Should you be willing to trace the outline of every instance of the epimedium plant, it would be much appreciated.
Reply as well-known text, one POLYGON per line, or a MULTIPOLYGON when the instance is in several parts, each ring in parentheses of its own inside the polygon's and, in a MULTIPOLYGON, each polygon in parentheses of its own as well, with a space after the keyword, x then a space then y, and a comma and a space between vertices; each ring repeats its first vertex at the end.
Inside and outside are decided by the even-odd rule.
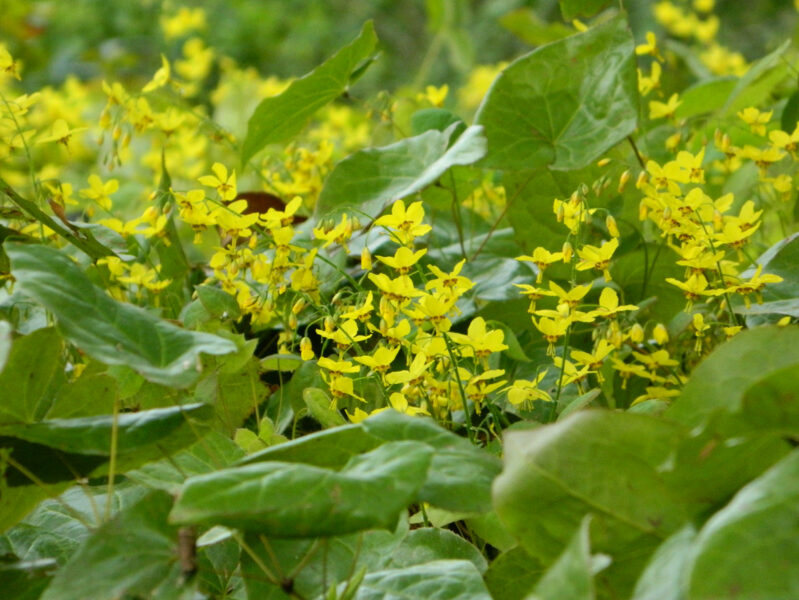
MULTIPOLYGON (((70 81, 26 95, 16 87, 25 70, 5 47, 0 52, 3 146, 0 216, 0 348, 1 580, 13 598, 383 598, 788 598, 799 589, 796 450, 799 287, 796 228, 796 188, 799 92, 790 77, 795 53, 787 42, 753 63, 719 43, 712 1, 654 4, 659 27, 636 45, 623 8, 604 1, 561 0, 566 25, 531 28, 532 15, 516 10, 502 21, 538 47, 509 64, 477 67, 455 101, 446 86, 361 99, 356 82, 379 56, 373 24, 312 72, 294 81, 260 78, 204 45, 202 9, 181 9, 162 21, 171 38, 184 37, 180 57, 166 56, 150 81, 134 88, 117 81, 70 81), (694 75, 690 88, 676 89, 668 75, 684 68, 694 75)), ((432 2, 431 22, 440 24, 449 4, 432 2)))

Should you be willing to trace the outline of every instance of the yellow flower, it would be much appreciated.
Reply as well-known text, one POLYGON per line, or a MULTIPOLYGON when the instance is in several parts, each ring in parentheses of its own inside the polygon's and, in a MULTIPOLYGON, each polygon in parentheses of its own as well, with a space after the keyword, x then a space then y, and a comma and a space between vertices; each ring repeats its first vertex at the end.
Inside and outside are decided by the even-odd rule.
POLYGON ((90 187, 80 191, 80 195, 85 198, 95 201, 104 209, 108 211, 111 209, 112 203, 110 195, 118 190, 119 184, 116 179, 111 179, 104 183, 97 174, 91 174, 88 179, 90 187))
POLYGON ((679 98, 678 93, 673 93, 666 103, 658 101, 650 101, 649 103, 650 119, 656 119, 673 116, 676 110, 682 102, 679 98))
POLYGON ((546 317, 542 317, 537 321, 533 318, 533 322, 536 327, 543 335, 548 344, 547 354, 554 357, 554 345, 561 337, 565 335, 570 325, 569 319, 551 319, 546 317))
POLYGON ((417 263, 420 258, 426 254, 427 250, 423 249, 414 252, 405 246, 401 246, 396 251, 394 257, 380 256, 375 256, 378 260, 392 268, 402 275, 406 274, 410 271, 411 267, 417 263))
POLYGON ((415 357, 408 370, 404 370, 396 371, 386 374, 385 379, 389 385, 400 384, 408 384, 412 385, 421 381, 426 371, 432 363, 428 363, 426 353, 420 352, 415 357))
POLYGON ((563 258, 563 252, 550 252, 542 247, 536 247, 531 256, 525 255, 516 257, 516 260, 531 262, 538 268, 536 283, 541 283, 545 269, 553 263, 561 261, 563 258))
POLYGON ((513 384, 504 390, 507 393, 508 401, 515 406, 521 405, 526 408, 530 408, 534 400, 552 401, 551 395, 537 387, 547 374, 547 369, 538 374, 534 380, 516 379, 513 384))
POLYGON ((423 415, 428 415, 430 414, 426 409, 410 405, 406 397, 401 393, 395 392, 390 395, 389 400, 390 407, 399 412, 410 416, 423 415))
POLYGON ((223 164, 217 162, 212 165, 213 175, 207 175, 199 177, 198 181, 203 185, 215 188, 223 200, 231 201, 237 196, 236 179, 236 174, 234 169, 229 176, 228 171, 223 164))
POLYGON ((428 281, 425 285, 425 289, 429 290, 433 289, 439 292, 447 293, 452 296, 459 297, 466 291, 472 288, 474 284, 469 278, 459 275, 466 261, 467 260, 463 259, 457 263, 450 273, 446 273, 434 265, 428 265, 428 269, 437 277, 428 281))
POLYGON ((663 61, 663 57, 661 56, 657 47, 657 42, 655 34, 649 30, 646 34, 646 43, 642 44, 636 46, 635 51, 636 55, 650 55, 654 57, 659 61, 663 61))
POLYGON ((757 135, 766 136, 766 126, 772 118, 773 112, 774 111, 762 112, 753 107, 747 107, 737 113, 738 117, 742 119, 749 126, 751 131, 757 135))
POLYGON ((13 58, 4 44, 0 44, 0 72, 11 76, 20 81, 19 67, 18 63, 13 58))
POLYGON ((448 94, 449 88, 446 83, 438 88, 432 85, 426 86, 424 94, 419 94, 417 98, 421 101, 427 101, 435 107, 441 107, 443 104, 448 94))
POLYGON ((378 346, 371 355, 358 356, 354 358, 355 361, 366 366, 372 370, 379 373, 383 373, 387 371, 396 357, 400 349, 399 345, 393 349, 380 346, 378 346))
POLYGON ((330 339, 336 343, 339 348, 344 349, 348 348, 352 344, 371 338, 371 334, 365 335, 358 334, 358 330, 357 323, 352 320, 345 320, 338 328, 331 332, 321 329, 316 329, 316 333, 321 336, 330 339))
POLYGON ((595 310, 590 312, 591 315, 606 318, 615 318, 620 312, 633 311, 638 310, 638 307, 634 305, 620 305, 618 295, 615 290, 609 287, 604 287, 600 295, 599 302, 599 307, 595 310))
POLYGON ((385 227, 394 230, 395 234, 400 242, 405 245, 409 245, 417 237, 424 235, 430 231, 432 227, 421 224, 425 214, 423 206, 421 201, 414 202, 406 208, 403 200, 397 200, 392 206, 391 214, 382 216, 375 221, 375 225, 385 227))
POLYGON ((500 352, 505 350, 509 347, 503 343, 504 339, 504 332, 500 329, 488 330, 485 321, 482 317, 477 317, 471 321, 466 335, 457 333, 450 334, 453 341, 464 347, 463 356, 469 356, 473 355, 479 358, 483 358, 488 356, 494 352, 500 352))
POLYGON ((170 78, 171 72, 170 65, 165 56, 161 54, 162 65, 156 72, 151 80, 143 87, 142 92, 147 93, 160 88, 167 84, 170 78))
POLYGON ((609 241, 603 241, 600 247, 590 245, 586 245, 577 249, 577 253, 581 260, 577 265, 577 270, 581 270, 594 269, 603 272, 606 281, 610 281, 611 277, 608 268, 613 254, 618 247, 619 243, 617 238, 613 238, 609 241))
POLYGON ((345 374, 359 373, 360 368, 345 360, 334 360, 327 357, 320 357, 317 362, 319 367, 326 370, 334 377, 345 374))
POLYGON ((83 127, 75 128, 70 128, 66 121, 63 119, 59 119, 54 122, 49 135, 42 137, 37 140, 37 144, 52 142, 60 143, 68 148, 69 142, 73 134, 86 130, 87 128, 83 127))

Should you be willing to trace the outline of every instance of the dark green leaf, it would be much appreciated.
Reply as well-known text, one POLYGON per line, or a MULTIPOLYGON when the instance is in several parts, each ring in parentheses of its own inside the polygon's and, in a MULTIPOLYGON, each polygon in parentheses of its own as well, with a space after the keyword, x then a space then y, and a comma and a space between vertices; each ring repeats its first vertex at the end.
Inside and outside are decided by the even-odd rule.
POLYGON ((793 132, 799 123, 799 90, 790 96, 783 109, 781 117, 781 129, 789 133, 793 132))
POLYGON ((63 382, 64 361, 62 356, 63 344, 57 332, 51 328, 45 328, 16 339, 11 348, 5 367, 0 374, 0 388, 3 400, 0 404, 0 423, 32 423, 41 419, 50 407, 59 387, 63 382))
POLYGON ((689 596, 692 600, 753 599, 787 599, 799 597, 799 571, 795 568, 799 561, 799 451, 794 450, 791 454, 741 490, 727 506, 712 517, 701 530, 695 542, 694 560, 689 583, 689 596))
POLYGON ((655 552, 636 584, 632 599, 637 600, 683 600, 686 596, 686 578, 691 562, 692 546, 697 533, 693 526, 689 525, 674 534, 662 543, 655 552))
POLYGON ((386 567, 397 569, 420 565, 437 560, 448 559, 458 559, 471 561, 481 574, 485 572, 488 566, 484 557, 474 546, 461 537, 448 530, 428 527, 411 531, 394 551, 387 562, 386 567))
POLYGON ((267 462, 226 469, 191 478, 186 483, 171 515, 173 522, 217 524, 257 531, 277 537, 309 537, 339 535, 374 527, 393 528, 401 510, 414 500, 426 476, 432 452, 427 445, 411 442, 398 442, 387 444, 350 460, 339 472, 303 464, 277 463, 267 462))
POLYGON ((485 155, 485 139, 482 134, 482 127, 472 126, 465 130, 450 147, 449 143, 456 124, 444 132, 432 130, 384 147, 362 150, 339 162, 326 180, 317 205, 317 213, 322 215, 342 207, 354 207, 372 217, 376 217, 390 201, 403 198, 420 190, 433 183, 452 166, 472 164, 485 155))
POLYGON ((739 81, 737 77, 722 77, 700 81, 687 89, 679 96, 682 102, 675 111, 675 118, 685 119, 716 111, 723 106, 739 81))
POLYGON ((246 164, 252 156, 268 144, 285 141, 298 133, 317 110, 340 96, 349 86, 351 75, 370 55, 374 50, 377 40, 372 22, 368 21, 356 39, 314 70, 294 82, 280 95, 262 100, 249 120, 247 134, 242 147, 242 164, 246 164))
POLYGON ((742 332, 720 346, 695 369, 680 395, 667 412, 667 416, 691 426, 699 425, 714 412, 721 411, 732 413, 740 411, 743 397, 746 390, 758 381, 766 378, 773 372, 796 365, 799 369, 799 326, 773 327, 764 326, 742 332))
POLYGON ((113 413, 114 402, 118 392, 117 381, 109 374, 102 373, 94 375, 83 375, 77 379, 61 387, 55 400, 47 415, 47 419, 82 417, 113 413))
POLYGON ((411 117, 411 133, 415 136, 430 130, 445 131, 453 124, 460 123, 460 127, 456 127, 452 135, 452 139, 456 139, 462 132, 466 130, 466 126, 459 117, 446 109, 438 108, 427 108, 415 112, 411 117))
POLYGON ((503 553, 494 560, 485 574, 486 585, 494 598, 500 598, 504 600, 524 600, 545 571, 543 567, 539 562, 524 551, 524 549, 518 546, 503 553))
POLYGON ((12 262, 12 271, 21 289, 55 315, 65 336, 92 357, 111 365, 127 365, 151 381, 176 386, 187 386, 197 378, 196 362, 200 353, 225 354, 235 350, 235 345, 229 341, 207 333, 187 331, 155 317, 140 308, 113 300, 103 290, 92 283, 73 261, 57 250, 43 246, 9 244, 6 249, 12 262))
MULTIPOLYGON (((559 600, 567 598, 571 600, 594 600, 595 594, 593 577, 594 569, 590 552, 589 531, 590 515, 584 518, 565 550, 557 560, 547 571, 536 585, 532 595, 528 596, 528 600, 559 600)), ((607 561, 603 561, 606 567, 607 561)))
POLYGON ((515 61, 496 79, 478 112, 476 122, 483 125, 488 142, 488 152, 483 162, 485 166, 511 170, 523 170, 546 166, 561 170, 581 168, 587 165, 634 130, 637 122, 638 96, 633 40, 624 17, 620 15, 583 33, 546 45, 515 61))
POLYGON ((407 568, 379 571, 368 574, 358 589, 355 600, 383 600, 387 598, 401 598, 405 600, 428 600, 432 598, 439 600, 492 600, 479 574, 472 562, 461 560, 440 560, 407 568))
POLYGON ((561 23, 555 22, 551 23, 545 22, 532 8, 519 8, 502 16, 499 20, 500 24, 523 41, 533 46, 537 46, 556 41, 573 34, 573 29, 561 23))
POLYGON ((74 600, 78 598, 90 598, 94 600, 111 600, 128 595, 147 596, 157 587, 166 583, 174 585, 180 576, 180 567, 177 559, 177 528, 168 524, 166 518, 172 505, 172 497, 163 492, 156 491, 151 493, 129 509, 120 513, 110 521, 99 527, 87 540, 67 564, 59 570, 43 596, 43 600, 74 600))
POLYGON ((561 11, 564 19, 569 22, 578 17, 592 17, 602 9, 609 4, 611 0, 560 0, 561 11))
POLYGON ((647 554, 681 524, 687 516, 678 494, 664 483, 659 470, 681 436, 680 427, 643 415, 599 410, 580 411, 560 422, 530 431, 511 432, 506 435, 504 469, 493 485, 495 509, 507 528, 533 557, 549 565, 561 554, 585 515, 594 514, 594 548, 612 555, 614 565, 603 575, 622 596, 630 590, 647 554))
POLYGON ((737 84, 730 94, 720 112, 720 116, 728 116, 748 106, 756 106, 769 96, 774 87, 787 75, 788 71, 783 56, 790 45, 790 40, 785 40, 779 47, 764 57, 752 64, 744 75, 739 79, 737 84))
POLYGON ((199 299, 203 306, 213 318, 222 319, 230 318, 234 319, 240 317, 240 308, 235 298, 225 291, 213 286, 207 285, 200 285, 195 288, 199 299))

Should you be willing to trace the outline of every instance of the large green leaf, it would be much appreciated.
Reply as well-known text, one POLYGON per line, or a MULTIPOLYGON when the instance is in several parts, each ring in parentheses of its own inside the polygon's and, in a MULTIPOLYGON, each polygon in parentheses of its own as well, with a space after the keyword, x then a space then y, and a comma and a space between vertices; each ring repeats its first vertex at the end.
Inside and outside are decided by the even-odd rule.
MULTIPOLYGON (((5 473, 7 485, 24 485, 30 482, 29 473, 47 483, 69 480, 103 472, 97 469, 106 463, 112 451, 112 432, 114 428, 114 418, 110 415, 66 419, 54 419, 31 424, 0 426, 0 447, 11 449, 11 456, 25 471, 11 465, 5 473)), ((198 436, 207 432, 206 424, 214 413, 210 406, 199 404, 122 414, 117 417, 117 470, 122 471, 168 455, 196 441, 198 436)))
POLYGON ((159 461, 154 461, 126 473, 126 477, 149 488, 161 489, 176 495, 180 492, 182 485, 188 477, 201 474, 210 473, 216 470, 230 466, 243 456, 244 452, 228 437, 216 431, 212 431, 195 444, 159 461))
POLYGON ((799 326, 780 327, 764 326, 742 332, 720 346, 695 369, 679 397, 666 413, 670 418, 694 426, 700 424, 718 410, 733 413, 741 411, 743 395, 752 385, 779 370, 793 366, 799 367, 799 326))
POLYGON ((533 558, 520 546, 516 546, 500 555, 493 561, 485 575, 486 584, 493 597, 505 600, 523 600, 534 587, 536 583, 544 573, 544 569, 540 562, 533 558))
POLYGON ((720 111, 720 116, 731 115, 748 106, 755 106, 759 104, 769 96, 775 86, 787 76, 788 72, 783 56, 790 45, 790 40, 785 40, 781 45, 769 54, 752 64, 745 74, 741 77, 720 111))
POLYGON ((119 392, 116 379, 105 373, 84 375, 61 387, 47 415, 47 419, 82 417, 111 413, 119 392))
POLYGON ((559 556, 586 514, 594 514, 594 549, 612 555, 614 565, 601 575, 622 595, 629 590, 648 553, 681 524, 687 516, 678 494, 663 481, 659 471, 681 437, 680 428, 667 422, 643 415, 599 410, 580 411, 560 422, 530 431, 511 432, 506 435, 504 468, 493 487, 495 509, 507 528, 533 557, 549 565, 559 556))
POLYGON ((611 2, 611 0, 560 0, 561 10, 564 20, 571 21, 578 17, 591 17, 611 2))
POLYGON ((432 420, 404 415, 387 409, 357 425, 348 425, 322 431, 266 449, 243 459, 242 464, 271 461, 299 462, 327 468, 338 469, 354 457, 386 443, 406 440, 421 442, 435 449, 425 481, 419 492, 419 499, 449 510, 476 513, 487 512, 491 507, 490 485, 501 469, 498 458, 474 446, 467 440, 444 429, 432 420))
POLYGON ((595 568, 607 567, 608 562, 604 556, 598 561, 593 560, 590 551, 589 531, 591 516, 586 515, 565 550, 535 586, 533 593, 526 600, 560 600, 566 598, 573 600, 595 600, 595 590, 593 577, 595 568))
MULTIPOLYGON (((195 431, 198 424, 210 420, 212 412, 210 405, 197 404, 120 414, 116 418, 117 437, 116 453, 120 455, 138 452, 145 446, 156 443, 166 450, 187 445, 187 441, 196 441, 195 431)), ((0 435, 13 436, 34 443, 42 444, 61 451, 86 455, 110 456, 111 451, 110 444, 115 419, 112 414, 68 419, 52 419, 31 424, 0 426, 0 435)))
POLYGON ((799 597, 799 571, 796 567, 799 562, 799 451, 795 451, 760 477, 742 489, 726 507, 714 515, 701 530, 696 540, 694 559, 689 586, 689 597, 693 600, 756 599, 791 599, 799 597))
POLYGON ((634 54, 634 43, 624 16, 620 15, 585 32, 548 44, 517 60, 505 69, 495 81, 477 113, 476 122, 483 125, 488 142, 488 152, 484 161, 485 166, 511 170, 521 170, 547 166, 560 170, 576 169, 587 165, 634 130, 637 124, 638 96, 634 54))
POLYGON ((444 429, 432 420, 403 415, 395 411, 384 411, 362 422, 364 429, 371 435, 386 441, 403 440, 416 440, 432 446, 435 450, 433 454, 426 480, 419 492, 419 499, 448 510, 475 513, 488 512, 491 508, 491 485, 501 468, 499 460, 488 452, 477 448, 467 440, 444 429))
POLYGON ((317 206, 317 214, 323 214, 342 207, 353 207, 373 217, 377 216, 390 201, 403 198, 420 190, 434 182, 452 166, 472 164, 484 156, 486 149, 486 141, 479 126, 468 127, 450 147, 450 139, 457 124, 444 131, 430 130, 418 135, 381 148, 372 148, 360 151, 338 163, 325 182, 317 206))
POLYGON ((697 533, 693 526, 688 525, 671 536, 658 547, 636 584, 632 598, 636 600, 683 600, 685 596, 686 575, 690 567, 692 546, 697 533))
POLYGON ((5 366, 0 374, 0 388, 3 400, 0 404, 0 423, 32 423, 42 418, 51 405, 57 389, 63 382, 64 361, 62 355, 63 345, 60 337, 54 329, 46 327, 14 341, 5 366))
POLYGON ((63 253, 49 247, 34 245, 8 244, 6 250, 12 262, 12 271, 21 289, 56 316, 60 327, 66 337, 89 355, 106 364, 129 366, 151 381, 179 387, 191 384, 198 377, 197 362, 200 353, 223 354, 233 352, 236 348, 232 342, 207 333, 187 331, 153 316, 140 308, 113 300, 100 288, 94 285, 73 261, 63 253))
POLYGON ((188 479, 170 517, 174 522, 216 524, 257 531, 279 537, 307 537, 340 535, 374 527, 393 528, 401 510, 414 501, 426 476, 432 452, 428 445, 412 442, 387 443, 371 452, 352 458, 339 472, 304 464, 265 462, 222 470, 188 479))
POLYGON ((385 570, 371 573, 366 576, 358 589, 355 600, 383 600, 387 598, 401 598, 405 600, 428 600, 432 598, 439 600, 487 600, 491 599, 479 572, 471 562, 464 560, 439 560, 407 568, 385 570))
POLYGON ((346 90, 355 71, 374 51, 377 40, 372 21, 367 21, 358 37, 317 68, 294 82, 280 95, 263 99, 249 120, 247 134, 242 147, 242 163, 246 164, 253 155, 268 144, 284 141, 297 134, 317 110, 337 98, 346 90))
POLYGON ((180 575, 180 565, 177 559, 177 528, 168 524, 166 519, 172 504, 172 498, 164 492, 156 491, 151 493, 129 509, 122 512, 96 530, 63 568, 59 570, 43 596, 43 600, 74 600, 78 598, 90 598, 94 600, 112 600, 130 595, 150 597, 150 593, 160 586, 171 587, 176 586, 180 575))
POLYGON ((488 566, 486 560, 477 548, 463 538, 448 530, 429 527, 423 527, 409 532, 403 541, 387 559, 386 566, 392 568, 403 568, 422 564, 441 559, 459 559, 471 561, 481 574, 485 572, 488 566))

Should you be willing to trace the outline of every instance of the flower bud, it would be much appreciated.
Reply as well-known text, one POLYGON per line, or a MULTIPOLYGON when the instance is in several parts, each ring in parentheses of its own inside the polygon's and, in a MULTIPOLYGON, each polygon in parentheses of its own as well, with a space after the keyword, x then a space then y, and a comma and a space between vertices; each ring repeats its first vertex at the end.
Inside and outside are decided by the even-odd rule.
POLYGON ((620 177, 618 189, 619 194, 623 193, 624 189, 631 178, 631 173, 629 169, 623 172, 620 177))
POLYGON ((662 323, 658 323, 654 328, 653 332, 653 336, 655 340, 658 345, 663 345, 669 341, 669 337, 668 332, 666 328, 662 323))
POLYGON ((642 342, 644 338, 644 332, 643 328, 640 324, 636 323, 629 329, 629 339, 633 342, 637 344, 642 342))
POLYGON ((361 253, 361 268, 366 271, 371 270, 372 268, 372 257, 368 247, 365 246, 361 253))
POLYGON ((612 215, 608 214, 605 219, 605 223, 609 233, 612 237, 616 238, 620 237, 620 233, 615 219, 612 215))

